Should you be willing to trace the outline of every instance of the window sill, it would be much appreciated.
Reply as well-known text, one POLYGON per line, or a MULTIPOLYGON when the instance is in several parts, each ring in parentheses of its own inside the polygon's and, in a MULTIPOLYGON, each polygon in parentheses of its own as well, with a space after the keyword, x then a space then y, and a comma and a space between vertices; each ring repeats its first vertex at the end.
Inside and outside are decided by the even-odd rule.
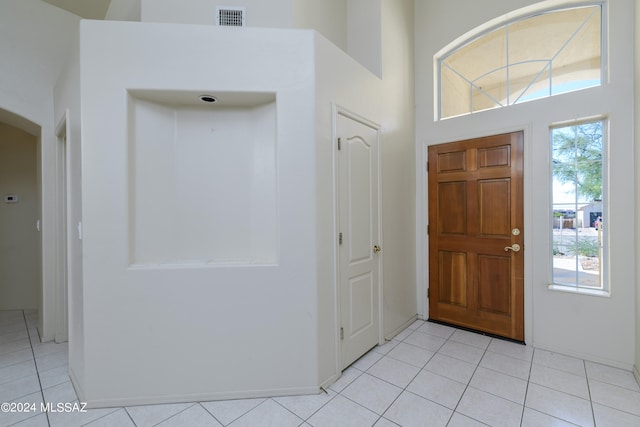
POLYGON ((549 284, 548 287, 549 290, 554 291, 570 293, 590 296, 603 297, 607 298, 611 296, 610 292, 605 290, 581 288, 573 286, 562 285, 558 284, 549 284))

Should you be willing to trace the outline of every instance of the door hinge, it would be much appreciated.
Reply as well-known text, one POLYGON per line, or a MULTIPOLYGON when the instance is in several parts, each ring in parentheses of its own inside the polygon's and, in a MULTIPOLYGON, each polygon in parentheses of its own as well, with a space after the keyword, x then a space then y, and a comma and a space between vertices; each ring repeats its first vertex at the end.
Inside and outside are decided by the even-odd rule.
POLYGON ((426 171, 429 172, 429 163, 427 160, 426 165, 426 171))
POLYGON ((339 234, 339 245, 342 245, 343 241, 343 234, 341 231, 339 234))
POLYGON ((429 300, 430 296, 430 288, 427 288, 427 297, 429 300))
POLYGON ((337 144, 338 150, 341 150, 341 138, 339 137, 337 141, 337 144))
POLYGON ((430 231, 430 226, 431 225, 427 224, 427 235, 429 235, 430 231))
POLYGON ((343 340, 344 340, 344 329, 342 326, 340 329, 340 339, 343 340))

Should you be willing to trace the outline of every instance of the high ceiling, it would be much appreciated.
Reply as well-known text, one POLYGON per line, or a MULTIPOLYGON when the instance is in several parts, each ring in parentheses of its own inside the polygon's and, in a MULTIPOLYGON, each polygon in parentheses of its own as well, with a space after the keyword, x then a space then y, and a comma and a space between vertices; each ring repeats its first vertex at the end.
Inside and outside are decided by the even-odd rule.
POLYGON ((52 5, 60 8, 86 19, 94 19, 103 20, 105 17, 110 4, 111 0, 41 0, 52 5))

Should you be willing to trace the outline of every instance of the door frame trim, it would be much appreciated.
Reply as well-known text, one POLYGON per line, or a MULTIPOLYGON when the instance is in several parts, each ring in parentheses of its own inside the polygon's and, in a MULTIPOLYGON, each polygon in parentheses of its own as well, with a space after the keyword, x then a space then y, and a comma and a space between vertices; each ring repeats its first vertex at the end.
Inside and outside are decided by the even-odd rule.
MULTIPOLYGON (((517 125, 473 131, 467 131, 456 133, 454 137, 439 137, 417 144, 416 163, 417 176, 416 201, 416 230, 417 234, 416 251, 417 296, 418 318, 424 320, 429 319, 429 302, 427 296, 427 292, 429 285, 429 269, 428 262, 429 250, 427 229, 428 221, 428 176, 426 168, 429 146, 476 138, 480 138, 500 134, 522 131, 524 138, 523 189, 524 230, 533 230, 533 219, 531 215, 534 196, 533 174, 528 172, 533 171, 533 124, 529 122, 517 125)), ((524 340, 529 345, 533 345, 533 273, 532 269, 533 250, 526 250, 524 255, 524 340)), ((533 233, 524 233, 524 247, 533 248, 533 233)))
POLYGON ((55 149, 55 216, 55 267, 54 316, 53 338, 56 343, 68 342, 69 282, 69 242, 69 188, 69 140, 70 118, 69 110, 66 108, 55 129, 56 142, 55 149))
MULTIPOLYGON (((337 153, 338 123, 338 116, 342 115, 377 130, 376 165, 378 169, 376 188, 378 195, 377 208, 378 218, 378 237, 379 245, 384 248, 382 229, 382 193, 381 140, 382 126, 336 103, 332 103, 332 142, 332 162, 333 196, 334 205, 333 214, 333 246, 334 282, 335 332, 336 352, 335 357, 337 378, 342 372, 342 342, 339 331, 341 323, 341 306, 340 268, 338 245, 338 223, 340 206, 339 201, 339 170, 337 153)), ((378 344, 382 345, 384 341, 383 308, 383 252, 379 253, 378 272, 378 344)))

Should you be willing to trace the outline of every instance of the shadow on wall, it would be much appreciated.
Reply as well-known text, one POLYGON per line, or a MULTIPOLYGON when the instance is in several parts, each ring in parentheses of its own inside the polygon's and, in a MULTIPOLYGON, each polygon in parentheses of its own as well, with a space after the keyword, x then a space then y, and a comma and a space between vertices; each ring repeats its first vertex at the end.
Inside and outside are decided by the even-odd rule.
MULTIPOLYGON (((37 151, 37 137, 19 127, 0 121, 0 233, 1 237, 0 242, 0 310, 27 309, 38 309, 39 278, 38 235, 36 227, 38 216, 37 151)), ((9 118, 12 123, 22 124, 31 129, 33 128, 22 119, 13 120, 9 118)), ((0 120, 5 118, 0 114, 0 120)))

